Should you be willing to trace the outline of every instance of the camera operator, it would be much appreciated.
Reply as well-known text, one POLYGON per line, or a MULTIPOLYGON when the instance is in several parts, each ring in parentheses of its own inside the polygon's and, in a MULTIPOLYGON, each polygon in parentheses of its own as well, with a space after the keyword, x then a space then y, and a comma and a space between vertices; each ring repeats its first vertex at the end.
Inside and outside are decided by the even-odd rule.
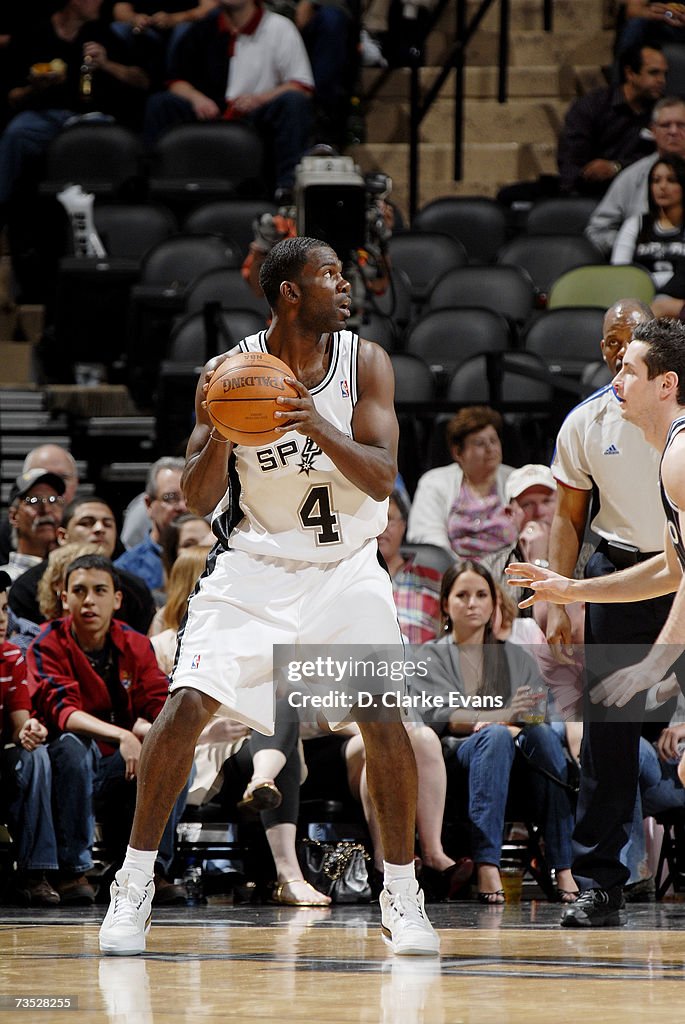
POLYGON ((271 248, 282 239, 300 234, 312 234, 325 240, 335 249, 343 263, 344 274, 352 285, 352 323, 359 323, 366 311, 373 306, 373 297, 385 294, 390 284, 390 266, 387 246, 395 221, 395 210, 388 198, 393 183, 387 175, 379 173, 362 176, 349 157, 341 157, 329 146, 320 145, 314 148, 296 169, 295 201, 292 205, 282 206, 276 214, 265 213, 253 223, 255 236, 242 269, 243 276, 255 295, 262 295, 258 281, 260 268, 271 248), (319 202, 308 204, 306 194, 308 188, 319 189, 319 202))

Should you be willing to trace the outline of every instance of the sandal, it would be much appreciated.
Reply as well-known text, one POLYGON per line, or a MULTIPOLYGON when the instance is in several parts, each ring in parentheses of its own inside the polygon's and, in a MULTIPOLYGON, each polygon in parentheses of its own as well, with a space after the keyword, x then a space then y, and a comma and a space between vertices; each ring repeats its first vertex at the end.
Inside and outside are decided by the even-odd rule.
POLYGON ((578 897, 579 893, 577 890, 567 890, 557 887, 556 886, 555 891, 556 902, 567 905, 575 903, 578 897))
POLYGON ((271 902, 276 904, 300 907, 328 907, 330 904, 330 900, 325 898, 325 894, 321 893, 305 880, 298 878, 276 884, 271 897, 271 902), (316 898, 302 899, 299 900, 285 894, 289 886, 299 883, 307 888, 311 893, 315 894, 316 898))
POLYGON ((248 810, 256 813, 277 808, 282 803, 282 795, 272 780, 259 778, 251 781, 246 790, 246 795, 237 804, 238 810, 248 810))
POLYGON ((496 906, 502 905, 506 903, 506 897, 505 892, 502 888, 498 890, 489 892, 478 892, 477 895, 478 902, 485 905, 496 906))

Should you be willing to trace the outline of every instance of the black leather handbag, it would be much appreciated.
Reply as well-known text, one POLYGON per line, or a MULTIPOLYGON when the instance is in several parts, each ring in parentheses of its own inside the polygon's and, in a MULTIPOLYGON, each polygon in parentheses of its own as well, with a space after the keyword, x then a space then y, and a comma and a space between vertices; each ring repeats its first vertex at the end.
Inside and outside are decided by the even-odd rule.
POLYGON ((362 844, 348 840, 333 842, 322 842, 306 838, 301 843, 300 852, 303 871, 306 880, 318 890, 330 896, 333 903, 343 904, 369 902, 372 896, 367 867, 369 856, 362 844))

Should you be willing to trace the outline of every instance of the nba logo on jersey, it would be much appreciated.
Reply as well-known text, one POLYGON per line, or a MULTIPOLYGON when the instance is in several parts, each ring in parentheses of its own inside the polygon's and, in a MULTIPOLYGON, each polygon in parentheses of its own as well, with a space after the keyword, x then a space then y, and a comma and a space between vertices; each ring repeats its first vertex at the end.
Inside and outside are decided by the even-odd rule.
POLYGON ((341 394, 344 399, 348 399, 350 396, 349 391, 349 387, 346 379, 340 381, 341 394))
POLYGON ((191 670, 199 668, 201 656, 200 654, 195 654, 192 659, 190 668, 191 670))

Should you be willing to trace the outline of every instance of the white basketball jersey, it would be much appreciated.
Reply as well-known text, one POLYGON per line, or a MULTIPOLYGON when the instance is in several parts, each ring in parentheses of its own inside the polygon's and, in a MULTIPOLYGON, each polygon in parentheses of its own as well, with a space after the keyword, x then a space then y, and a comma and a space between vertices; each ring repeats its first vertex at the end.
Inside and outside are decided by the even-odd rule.
MULTIPOLYGON (((240 506, 245 515, 230 535, 230 547, 247 552, 284 559, 325 563, 337 561, 360 549, 367 541, 378 536, 386 527, 388 502, 374 500, 349 481, 309 437, 291 430, 277 440, 259 447, 235 446, 236 467, 241 483, 240 506)), ((357 365, 359 338, 349 330, 332 334, 332 348, 329 368, 322 382, 310 390, 317 412, 347 436, 352 437, 352 417, 357 398, 357 365)), ((242 340, 239 347, 243 351, 268 351, 265 331, 242 340)), ((215 517, 226 513, 229 506, 228 491, 215 512, 215 517)))

